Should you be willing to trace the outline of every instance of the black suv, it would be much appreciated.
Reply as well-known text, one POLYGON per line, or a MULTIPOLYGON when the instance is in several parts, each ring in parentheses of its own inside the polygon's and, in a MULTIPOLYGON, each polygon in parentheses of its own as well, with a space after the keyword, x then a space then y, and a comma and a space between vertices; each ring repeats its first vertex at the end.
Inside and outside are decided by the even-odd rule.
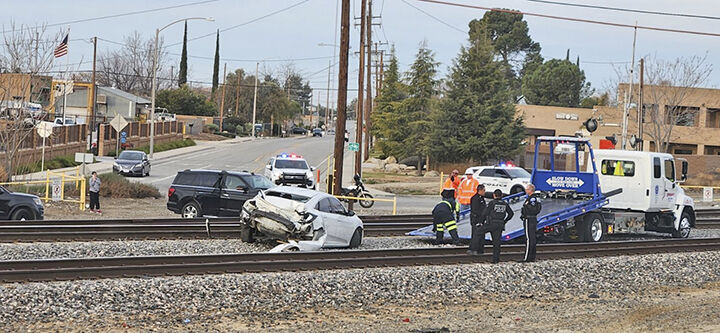
POLYGON ((167 208, 175 213, 180 214, 185 218, 190 218, 206 216, 239 216, 244 202, 253 197, 261 190, 265 190, 274 186, 268 179, 261 175, 247 172, 221 171, 215 170, 185 170, 178 173, 168 190, 168 197, 167 208))
POLYGON ((0 220, 43 220, 44 208, 42 202, 38 196, 28 194, 12 192, 0 186, 0 220))

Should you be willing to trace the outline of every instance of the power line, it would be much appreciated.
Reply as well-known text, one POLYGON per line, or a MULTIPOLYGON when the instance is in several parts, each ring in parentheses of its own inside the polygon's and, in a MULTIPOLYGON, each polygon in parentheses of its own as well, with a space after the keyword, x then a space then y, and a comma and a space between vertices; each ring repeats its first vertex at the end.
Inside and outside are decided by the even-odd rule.
MULTIPOLYGON (((286 11, 303 4, 308 2, 311 0, 304 0, 289 6, 272 12, 267 14, 245 22, 227 28, 221 29, 218 31, 223 32, 238 28, 258 21, 286 11)), ((188 42, 216 35, 216 32, 211 33, 188 39, 188 42)), ((168 47, 182 44, 182 41, 177 43, 169 44, 168 47)))
POLYGON ((593 20, 569 17, 551 15, 513 10, 494 8, 479 6, 456 3, 444 1, 432 0, 416 0, 423 2, 454 6, 468 8, 507 13, 520 15, 541 17, 545 18, 577 22, 595 24, 610 26, 629 28, 667 32, 709 36, 716 37, 720 37, 720 33, 716 33, 696 31, 676 29, 658 27, 635 25, 602 21, 593 20))
POLYGON ((130 12, 103 16, 91 18, 74 20, 70 21, 63 22, 50 24, 42 26, 27 27, 19 29, 7 30, 0 32, 2 34, 16 31, 26 29, 34 29, 38 28, 58 26, 71 24, 87 22, 112 18, 155 12, 165 10, 178 8, 192 6, 214 2, 221 1, 219 0, 206 0, 202 1, 177 5, 144 10, 130 12))
POLYGON ((525 0, 531 2, 544 3, 548 4, 577 7, 597 9, 616 11, 623 12, 627 12, 647 14, 667 16, 685 17, 692 18, 696 18, 716 20, 720 20, 720 17, 714 16, 699 15, 693 14, 675 13, 644 10, 623 8, 593 5, 560 2, 556 1, 542 0, 525 0))
POLYGON ((446 22, 431 14, 420 8, 413 5, 407 1, 406 0, 402 0, 402 2, 433 19, 438 22, 452 29, 464 34, 468 32, 464 30, 454 26, 446 22))

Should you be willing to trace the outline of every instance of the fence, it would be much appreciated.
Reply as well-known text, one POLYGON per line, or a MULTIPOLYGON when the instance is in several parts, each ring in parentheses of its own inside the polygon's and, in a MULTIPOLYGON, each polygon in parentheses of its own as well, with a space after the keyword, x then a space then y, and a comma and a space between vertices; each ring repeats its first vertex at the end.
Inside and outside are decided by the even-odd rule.
POLYGON ((79 166, 70 172, 75 174, 74 175, 70 174, 53 172, 49 170, 46 173, 46 180, 36 180, 20 181, 0 183, 0 185, 6 186, 31 185, 44 185, 45 191, 44 196, 40 198, 46 202, 51 201, 59 201, 77 203, 81 211, 85 211, 86 197, 86 178, 80 175, 79 166), (78 191, 78 200, 66 198, 65 191, 66 185, 74 185, 75 191, 78 191))
MULTIPOLYGON (((131 122, 119 132, 126 132, 126 141, 125 145, 128 147, 138 147, 144 145, 149 144, 150 130, 150 123, 131 122)), ((168 122, 155 122, 155 144, 180 139, 184 136, 184 127, 183 122, 174 121, 168 122)), ((99 127, 99 136, 97 153, 100 157, 110 152, 114 152, 118 144, 119 136, 117 131, 110 124, 101 124, 99 127)))

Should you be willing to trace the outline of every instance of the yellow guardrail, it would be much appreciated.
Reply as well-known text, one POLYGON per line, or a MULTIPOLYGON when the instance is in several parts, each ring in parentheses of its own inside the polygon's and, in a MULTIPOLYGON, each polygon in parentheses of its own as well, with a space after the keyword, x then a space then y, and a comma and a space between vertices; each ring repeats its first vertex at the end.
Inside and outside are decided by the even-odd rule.
POLYGON ((339 199, 355 200, 359 201, 361 200, 365 201, 369 200, 371 201, 386 202, 392 202, 393 204, 393 208, 392 215, 397 215, 397 198, 395 197, 392 199, 373 198, 359 197, 343 196, 335 195, 333 196, 339 199))
POLYGON ((690 185, 681 185, 682 188, 698 189, 711 188, 716 189, 720 189, 720 186, 708 186, 690 185))
POLYGON ((80 176, 79 167, 74 170, 75 176, 64 173, 59 173, 48 170, 46 172, 46 176, 45 180, 39 180, 17 181, 0 183, 0 185, 6 186, 19 185, 45 185, 45 195, 39 199, 46 201, 47 202, 53 200, 51 193, 51 185, 55 180, 60 179, 60 201, 75 203, 79 204, 80 211, 85 211, 86 195, 85 191, 86 181, 84 177, 80 176), (77 200, 65 198, 65 185, 75 182, 75 188, 79 190, 79 199, 77 200))

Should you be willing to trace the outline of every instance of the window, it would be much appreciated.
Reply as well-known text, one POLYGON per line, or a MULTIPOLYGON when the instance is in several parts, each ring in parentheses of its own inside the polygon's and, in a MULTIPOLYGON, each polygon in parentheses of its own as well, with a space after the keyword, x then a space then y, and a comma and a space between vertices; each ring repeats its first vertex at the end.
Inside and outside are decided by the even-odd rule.
POLYGON ((194 181, 194 185, 198 186, 207 187, 215 187, 217 183, 219 178, 219 174, 209 173, 197 173, 195 178, 194 181))
POLYGON ((677 155, 683 154, 688 155, 692 155, 692 150, 684 149, 675 149, 674 152, 674 154, 679 154, 677 155))
POLYGON ((302 170, 308 169, 307 163, 303 160, 284 160, 280 159, 275 161, 275 168, 284 169, 304 169, 302 170))
POLYGON ((322 212, 325 212, 330 213, 331 211, 331 207, 330 202, 328 198, 326 198, 321 200, 320 200, 317 205, 316 209, 322 212))
POLYGON ((620 176, 627 177, 633 177, 635 172, 635 163, 631 161, 613 160, 603 160, 601 164, 601 173, 604 175, 620 176))
POLYGON ((242 179, 253 188, 260 189, 268 189, 274 186, 266 177, 259 175, 251 175, 249 176, 243 176, 242 179))
POLYGON ((331 213, 340 214, 346 214, 346 212, 345 208, 336 197, 331 197, 324 200, 329 200, 330 207, 331 213))
POLYGON ((247 185, 246 184, 239 176, 231 175, 226 175, 224 184, 224 188, 229 189, 238 190, 242 190, 247 189, 247 185))
POLYGON ((500 178, 509 178, 508 174, 503 170, 501 169, 495 169, 495 171, 494 176, 500 178))
POLYGON ((494 169, 489 168, 485 168, 487 169, 482 170, 479 176, 488 177, 493 177, 495 176, 495 172, 494 169))
POLYGON ((659 179, 661 176, 661 166, 660 159, 657 157, 656 156, 653 160, 653 169, 654 177, 655 179, 659 179))
POLYGON ((271 196, 278 197, 290 200, 304 203, 308 201, 310 199, 309 197, 293 194, 282 192, 274 191, 270 191, 265 193, 266 196, 271 196))
POLYGON ((195 174, 191 173, 184 172, 182 173, 178 173, 178 174, 173 182, 173 184, 180 185, 190 185, 194 184, 195 174))
POLYGON ((144 152, 122 151, 118 157, 118 159, 123 160, 143 160, 144 158, 144 152))
POLYGON ((664 161, 665 173, 665 178, 671 181, 675 181, 675 174, 674 161, 669 159, 664 161))
POLYGON ((510 175, 511 177, 516 178, 530 178, 531 174, 526 171, 525 169, 517 168, 512 168, 506 170, 510 175))

